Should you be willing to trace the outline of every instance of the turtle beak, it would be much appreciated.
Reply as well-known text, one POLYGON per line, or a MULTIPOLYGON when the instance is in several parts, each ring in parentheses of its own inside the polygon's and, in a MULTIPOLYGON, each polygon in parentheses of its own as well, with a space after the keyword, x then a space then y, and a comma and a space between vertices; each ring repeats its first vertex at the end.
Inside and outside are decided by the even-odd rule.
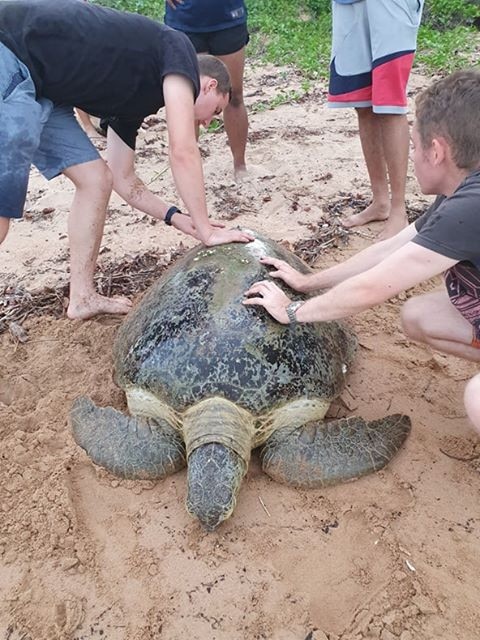
POLYGON ((209 531, 213 531, 219 524, 230 516, 234 509, 241 482, 246 471, 246 465, 240 456, 227 446, 217 443, 209 443, 199 447, 190 454, 188 461, 188 491, 186 504, 188 512, 199 519, 203 526, 209 531))

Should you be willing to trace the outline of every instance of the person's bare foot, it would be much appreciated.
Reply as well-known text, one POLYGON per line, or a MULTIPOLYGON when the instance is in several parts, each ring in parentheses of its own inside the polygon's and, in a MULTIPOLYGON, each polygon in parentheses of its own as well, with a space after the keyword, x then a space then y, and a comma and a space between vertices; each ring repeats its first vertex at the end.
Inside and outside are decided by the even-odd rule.
POLYGON ((127 314, 132 307, 132 302, 127 298, 122 296, 118 297, 109 298, 95 293, 90 296, 80 298, 74 301, 71 298, 67 311, 67 317, 70 319, 77 319, 86 320, 100 314, 127 314))
POLYGON ((234 167, 234 177, 236 182, 242 182, 249 174, 245 165, 240 165, 242 166, 234 167))
POLYGON ((373 202, 360 213, 349 216, 344 220, 342 221, 342 225, 346 228, 350 228, 364 225, 370 222, 377 221, 383 221, 389 219, 390 208, 388 204, 377 204, 373 202))
POLYGON ((408 226, 408 219, 406 214, 402 215, 393 215, 391 214, 386 223, 381 233, 377 237, 377 241, 385 240, 394 236, 408 226))

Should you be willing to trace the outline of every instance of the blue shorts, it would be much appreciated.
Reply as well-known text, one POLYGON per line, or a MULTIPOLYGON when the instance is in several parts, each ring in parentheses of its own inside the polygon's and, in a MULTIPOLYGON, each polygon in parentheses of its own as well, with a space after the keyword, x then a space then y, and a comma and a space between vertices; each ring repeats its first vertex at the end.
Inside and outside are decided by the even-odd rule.
POLYGON ((55 177, 71 166, 95 160, 100 157, 98 152, 76 120, 72 107, 54 105, 49 99, 36 97, 36 90, 27 67, 6 47, 0 43, 0 217, 21 218, 25 202, 31 165, 34 164, 47 179, 55 177))

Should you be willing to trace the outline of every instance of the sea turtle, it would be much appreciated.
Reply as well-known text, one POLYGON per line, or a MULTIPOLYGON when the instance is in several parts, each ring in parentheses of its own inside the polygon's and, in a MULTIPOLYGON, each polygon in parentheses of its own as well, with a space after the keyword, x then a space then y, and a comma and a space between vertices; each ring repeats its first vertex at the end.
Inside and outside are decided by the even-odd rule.
POLYGON ((85 396, 76 400, 70 412, 74 438, 95 463, 124 478, 155 479, 176 472, 188 464, 187 510, 211 530, 232 513, 252 449, 261 446, 262 469, 276 481, 304 488, 316 488, 351 479, 382 468, 400 447, 410 430, 410 418, 397 414, 369 423, 356 416, 324 423, 324 416, 332 400, 341 393, 356 347, 356 336, 340 322, 281 325, 260 308, 241 305, 244 293, 253 282, 268 277, 268 270, 258 260, 267 254, 284 260, 304 273, 309 269, 296 255, 267 238, 255 233, 255 240, 247 244, 231 244, 208 248, 200 246, 187 253, 155 283, 119 328, 114 345, 115 380, 126 392, 130 418, 111 407, 98 408, 85 396))

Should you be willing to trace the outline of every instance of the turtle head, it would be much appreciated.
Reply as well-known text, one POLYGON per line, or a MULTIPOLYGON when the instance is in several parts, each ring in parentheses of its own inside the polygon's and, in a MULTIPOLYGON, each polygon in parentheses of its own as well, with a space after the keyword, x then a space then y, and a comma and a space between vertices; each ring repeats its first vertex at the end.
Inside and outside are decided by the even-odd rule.
POLYGON ((203 526, 210 531, 214 530, 219 524, 230 516, 234 509, 241 482, 246 471, 246 462, 228 446, 218 443, 209 443, 200 446, 191 453, 188 460, 188 491, 186 504, 188 512, 199 519, 203 526))

